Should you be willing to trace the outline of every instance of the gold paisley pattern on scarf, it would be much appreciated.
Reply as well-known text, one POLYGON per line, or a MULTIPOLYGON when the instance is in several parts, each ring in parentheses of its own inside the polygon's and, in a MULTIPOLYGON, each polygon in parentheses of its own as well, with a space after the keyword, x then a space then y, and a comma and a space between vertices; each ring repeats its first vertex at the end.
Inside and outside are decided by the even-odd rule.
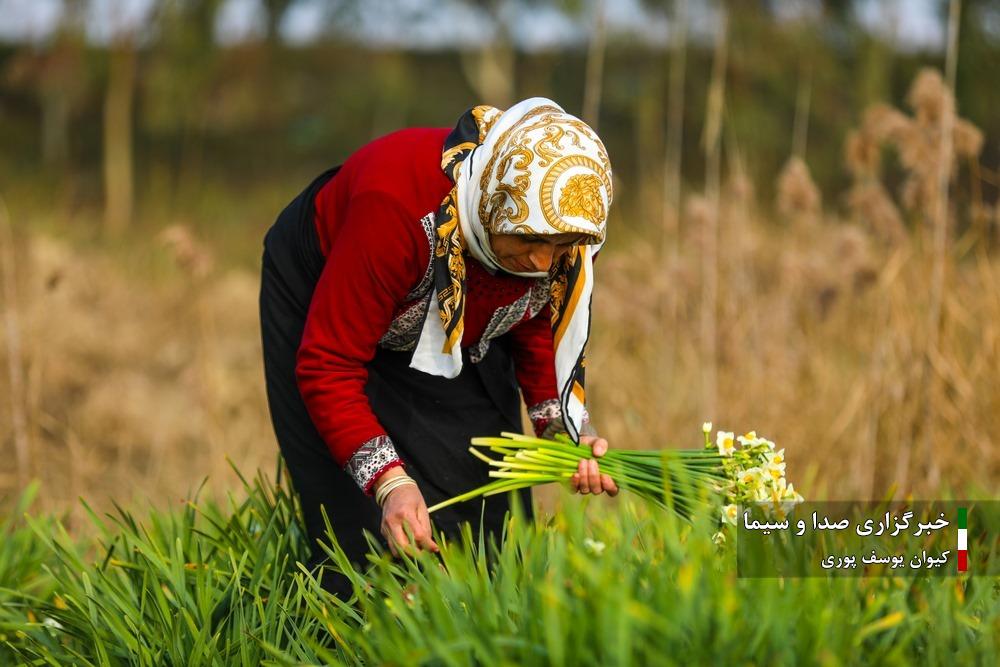
POLYGON ((560 271, 550 280, 550 300, 551 306, 550 311, 552 324, 555 325, 559 318, 563 303, 564 303, 567 289, 568 277, 565 271, 560 271))
MULTIPOLYGON (((590 160, 585 166, 599 175, 607 191, 607 202, 611 201, 613 194, 610 163, 605 149, 591 129, 582 121, 568 116, 562 110, 550 105, 543 105, 533 109, 500 136, 495 145, 505 148, 491 156, 480 179, 480 199, 478 211, 481 223, 494 233, 531 233, 528 225, 524 224, 528 216, 528 206, 525 195, 531 184, 530 170, 534 156, 538 157, 537 165, 544 168, 558 161, 564 138, 577 147, 581 146, 580 135, 587 136, 597 147, 598 161, 590 160), (511 164, 516 157, 521 157, 514 166, 520 173, 513 177, 513 184, 505 183, 511 164), (530 145, 531 133, 540 129, 543 134, 530 145), (493 180, 497 183, 491 195, 488 187, 493 180), (510 228, 502 231, 500 226, 509 222, 510 228)), ((542 195, 544 213, 546 222, 557 231, 585 233, 593 237, 592 230, 585 230, 562 220, 552 201, 545 203, 546 197, 542 195)), ((595 225, 604 220, 604 216, 580 215, 595 225)), ((603 200, 599 206, 590 206, 591 210, 606 209, 603 200)), ((563 169, 584 164, 563 165, 563 169)), ((551 169, 544 178, 552 173, 551 169)))
MULTIPOLYGON (((498 162, 505 156, 497 152, 490 156, 479 183, 479 187, 481 194, 478 210, 479 222, 489 229, 490 217, 488 213, 491 200, 489 193, 489 183, 494 174, 494 169, 498 162)), ((558 107, 547 105, 542 105, 531 110, 515 125, 507 129, 497 140, 496 146, 506 146, 511 136, 524 124, 533 118, 548 113, 563 113, 558 107)))
POLYGON ((490 198, 491 210, 488 229, 491 233, 497 233, 503 223, 508 222, 516 228, 528 218, 529 208, 527 201, 527 192, 531 184, 530 166, 535 157, 531 149, 523 145, 518 145, 506 154, 500 162, 497 168, 499 176, 496 191, 490 198), (499 179, 505 178, 511 167, 518 173, 513 179, 513 184, 508 184, 499 179), (503 205, 509 200, 514 207, 503 205))
POLYGON ((442 168, 446 173, 450 173, 458 168, 461 162, 455 159, 463 153, 470 151, 479 145, 475 142, 464 142, 444 151, 441 164, 442 168))
POLYGON ((463 240, 459 230, 459 222, 457 210, 453 198, 449 195, 444 206, 445 213, 443 221, 436 229, 435 263, 443 263, 447 268, 447 282, 443 286, 436 280, 439 315, 446 334, 446 350, 461 341, 461 337, 464 331, 463 316, 466 272, 463 256, 463 240))
POLYGON ((475 120, 478 127, 478 143, 481 144, 484 140, 486 135, 502 114, 500 110, 494 107, 487 105, 478 105, 471 110, 471 114, 475 120))
POLYGON ((537 141, 534 147, 535 152, 540 158, 538 163, 540 167, 547 167, 560 156, 560 152, 563 148, 562 139, 567 136, 573 145, 580 148, 580 143, 576 133, 569 132, 556 125, 550 125, 544 129, 544 136, 537 141))

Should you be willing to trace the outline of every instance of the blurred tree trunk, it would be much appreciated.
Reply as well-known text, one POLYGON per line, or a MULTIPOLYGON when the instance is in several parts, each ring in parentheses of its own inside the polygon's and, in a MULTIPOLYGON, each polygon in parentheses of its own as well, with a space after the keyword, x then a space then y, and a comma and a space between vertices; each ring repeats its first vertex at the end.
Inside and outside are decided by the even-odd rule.
POLYGON ((728 12, 724 3, 719 9, 719 18, 714 48, 713 60, 702 145, 706 162, 706 196, 711 210, 706 228, 703 233, 702 266, 703 278, 700 323, 703 375, 701 410, 704 415, 715 416, 717 407, 718 367, 717 337, 718 279, 718 258, 721 164, 721 137, 728 52, 728 12))
POLYGON ((812 83, 812 69, 804 60, 800 68, 792 137, 792 154, 804 161, 806 156, 812 83))
MULTIPOLYGON (((234 80, 253 77, 264 91, 272 66, 275 70, 282 65, 275 45, 269 42, 241 46, 241 72, 232 71, 227 81, 219 77, 220 50, 214 39, 214 28, 222 0, 192 0, 185 2, 164 2, 159 5, 153 19, 157 35, 156 47, 150 50, 143 68, 143 114, 136 122, 160 135, 170 145, 172 182, 171 189, 171 206, 182 206, 196 197, 204 185, 203 172, 205 134, 218 100, 218 90, 234 80), (267 54, 263 59, 252 55, 259 52, 267 54)), ((261 104, 256 116, 265 124, 275 104, 261 104)), ((275 17, 276 26, 280 18, 275 7, 269 6, 270 15, 275 17)))
POLYGON ((463 72, 481 102, 505 109, 510 106, 514 97, 514 85, 513 81, 514 59, 513 51, 509 44, 496 43, 476 51, 462 51, 460 55, 463 72))
POLYGON ((3 285, 3 312, 9 385, 9 397, 13 440, 19 487, 23 488, 29 482, 31 475, 31 452, 24 384, 24 367, 21 348, 20 323, 17 305, 17 291, 15 283, 17 277, 15 242, 6 203, 0 197, 0 273, 3 285))
POLYGON ((69 149, 69 104, 67 98, 57 90, 47 89, 42 92, 42 152, 43 162, 49 167, 64 167, 68 159, 69 149))
POLYGON ((111 234, 119 234, 128 227, 132 219, 134 200, 133 167, 133 113, 136 71, 136 53, 133 37, 128 35, 116 40, 109 52, 109 73, 104 105, 104 175, 105 197, 105 230, 111 234))
MULTIPOLYGON (((662 220, 660 252, 664 262, 663 270, 674 271, 680 256, 680 232, 682 212, 681 185, 685 80, 687 47, 687 0, 676 0, 673 5, 670 28, 669 73, 666 130, 661 209, 662 220)), ((674 351, 678 349, 680 302, 673 290, 666 290, 660 305, 668 343, 659 347, 657 363, 662 377, 671 378, 674 374, 674 351)), ((664 382, 660 384, 660 404, 668 404, 673 383, 664 382)))
POLYGON ((494 39, 477 50, 460 50, 460 62, 463 74, 478 97, 477 103, 492 105, 505 110, 513 103, 515 94, 515 55, 511 38, 505 23, 500 15, 500 0, 487 0, 483 2, 470 3, 486 12, 495 29, 494 39))
MULTIPOLYGON (((879 22, 887 28, 883 36, 876 36, 863 33, 857 38, 861 40, 859 72, 859 84, 860 100, 863 107, 891 98, 892 94, 891 85, 894 55, 898 47, 898 30, 901 7, 897 2, 879 4, 879 22)), ((860 34, 861 28, 855 22, 848 24, 852 32, 860 34)), ((846 18, 852 19, 849 13, 846 18)))
POLYGON ((675 261, 679 254, 679 245, 681 210, 681 168, 683 131, 687 25, 687 0, 676 0, 672 20, 669 77, 669 89, 666 148, 664 171, 663 200, 663 246, 664 256, 668 256, 667 249, 670 248, 669 257, 675 261))
POLYGON ((49 53, 45 58, 39 82, 42 108, 42 155, 46 165, 64 170, 69 160, 70 125, 74 110, 85 96, 86 77, 84 72, 85 48, 85 4, 80 0, 65 0, 59 28, 49 53))
POLYGON ((660 211, 661 198, 660 185, 663 181, 657 177, 663 148, 662 82, 659 68, 644 69, 638 81, 638 87, 633 104, 634 111, 633 134, 637 180, 634 187, 638 202, 639 218, 644 229, 653 229, 656 214, 660 211))
POLYGON ((413 88, 414 75, 410 56, 404 52, 392 50, 373 54, 372 62, 373 76, 377 84, 376 90, 377 100, 373 110, 371 136, 377 137, 407 125, 409 121, 410 101, 416 98, 413 88))
POLYGON ((588 48, 583 105, 583 118, 596 132, 598 128, 604 64, 606 51, 606 27, 605 4, 604 0, 594 0, 593 25, 588 48))
MULTIPOLYGON (((268 42, 273 45, 279 42, 281 21, 292 0, 264 0, 264 4, 267 12, 267 33, 266 37, 268 42)), ((213 19, 217 9, 218 2, 211 2, 213 19)))

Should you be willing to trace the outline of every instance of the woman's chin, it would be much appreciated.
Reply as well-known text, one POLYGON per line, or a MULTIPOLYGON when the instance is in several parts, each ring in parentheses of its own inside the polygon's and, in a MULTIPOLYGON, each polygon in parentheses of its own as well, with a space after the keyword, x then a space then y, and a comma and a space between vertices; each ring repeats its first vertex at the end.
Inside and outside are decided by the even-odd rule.
POLYGON ((509 268, 501 265, 501 268, 506 272, 512 275, 525 278, 542 278, 548 276, 548 272, 541 271, 537 271, 533 269, 524 269, 526 268, 519 269, 509 268))

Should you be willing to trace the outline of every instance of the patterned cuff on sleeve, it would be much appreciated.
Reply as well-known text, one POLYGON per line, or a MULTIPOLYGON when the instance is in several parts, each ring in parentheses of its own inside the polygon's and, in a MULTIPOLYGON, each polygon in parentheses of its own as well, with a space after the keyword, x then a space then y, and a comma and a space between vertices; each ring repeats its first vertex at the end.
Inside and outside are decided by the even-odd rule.
POLYGON ((350 458, 344 469, 367 495, 372 495, 372 487, 376 479, 385 471, 392 467, 404 465, 398 456, 391 440, 388 435, 381 435, 365 442, 360 447, 350 458))
MULTIPOLYGON (((557 433, 565 433, 567 430, 563 421, 561 407, 558 399, 550 399, 536 404, 528 409, 528 414, 538 437, 551 438, 557 433)), ((582 435, 597 435, 596 431, 590 422, 589 414, 585 408, 583 416, 583 423, 580 430, 582 435)))

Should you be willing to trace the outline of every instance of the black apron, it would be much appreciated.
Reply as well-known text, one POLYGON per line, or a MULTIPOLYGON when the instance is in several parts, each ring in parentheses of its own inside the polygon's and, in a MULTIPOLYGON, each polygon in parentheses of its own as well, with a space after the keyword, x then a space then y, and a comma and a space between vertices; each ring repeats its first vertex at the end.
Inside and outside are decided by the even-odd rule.
MULTIPOLYGON (((326 539, 321 506, 325 509, 338 542, 352 562, 364 566, 368 546, 362 532, 367 530, 387 549, 387 545, 380 532, 381 510, 336 463, 309 416, 295 379, 296 356, 313 292, 325 264, 314 223, 316 193, 338 172, 336 167, 322 174, 284 209, 265 237, 260 298, 260 313, 266 388, 273 426, 293 486, 300 499, 313 556, 309 568, 319 565, 327 556, 317 541, 326 539)), ((468 452, 470 437, 521 430, 519 397, 508 336, 493 339, 488 354, 477 364, 472 364, 463 349, 463 371, 451 380, 409 368, 412 352, 395 352, 379 348, 368 366, 368 380, 365 390, 374 414, 389 435, 410 476, 415 479, 428 507, 489 482, 488 466, 468 452)), ((450 506, 430 515, 435 527, 452 539, 459 537, 462 523, 470 522, 474 536, 500 539, 504 514, 509 508, 508 493, 450 506)), ((337 595, 350 595, 350 585, 344 576, 325 571, 322 584, 337 595)), ((530 489, 518 491, 526 516, 532 516, 530 489)))

